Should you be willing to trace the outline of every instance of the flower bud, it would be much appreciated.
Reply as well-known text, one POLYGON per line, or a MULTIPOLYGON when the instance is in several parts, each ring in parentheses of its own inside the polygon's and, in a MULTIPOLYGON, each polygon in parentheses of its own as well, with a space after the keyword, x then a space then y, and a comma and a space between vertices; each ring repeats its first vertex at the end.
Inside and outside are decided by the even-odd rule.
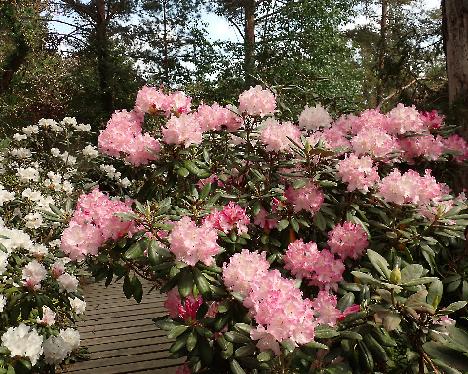
POLYGON ((401 272, 399 268, 400 267, 395 267, 392 271, 390 275, 390 282, 394 284, 399 284, 401 280, 401 272))

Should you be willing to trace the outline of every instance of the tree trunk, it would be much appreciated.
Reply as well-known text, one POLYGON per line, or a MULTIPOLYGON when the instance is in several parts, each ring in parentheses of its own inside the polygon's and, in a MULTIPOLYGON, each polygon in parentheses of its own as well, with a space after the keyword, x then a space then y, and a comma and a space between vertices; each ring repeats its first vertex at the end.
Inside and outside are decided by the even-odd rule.
POLYGON ((382 101, 383 97, 385 74, 385 58, 387 46, 387 35, 388 13, 388 4, 387 0, 381 0, 381 10, 380 29, 379 52, 377 68, 378 70, 378 79, 376 91, 376 95, 378 106, 382 101))
POLYGON ((163 0, 163 42, 164 48, 163 52, 164 54, 163 58, 164 78, 164 82, 167 87, 169 87, 170 83, 169 72, 169 57, 168 46, 167 13, 167 5, 166 0, 163 0))
POLYGON ((15 45, 15 49, 6 57, 4 62, 0 67, 2 71, 0 75, 0 94, 4 93, 8 90, 15 73, 18 71, 25 61, 30 49, 26 41, 26 39, 21 29, 20 22, 16 17, 16 11, 13 4, 5 4, 0 7, 0 15, 8 27, 12 29, 9 31, 15 45))
POLYGON ((449 98, 449 102, 455 118, 458 124, 462 126, 462 135, 468 140, 468 0, 442 0, 443 18, 443 25, 447 67, 449 98))
POLYGON ((245 0, 244 6, 245 18, 245 25, 244 48, 244 63, 245 85, 248 88, 253 82, 253 76, 255 69, 255 18, 256 4, 255 0, 245 0))
POLYGON ((106 12, 106 0, 98 0, 97 5, 97 13, 95 29, 96 31, 96 43, 97 63, 97 67, 101 98, 102 105, 105 112, 110 115, 114 109, 114 98, 110 84, 112 79, 110 67, 109 54, 109 48, 107 30, 108 22, 106 12))

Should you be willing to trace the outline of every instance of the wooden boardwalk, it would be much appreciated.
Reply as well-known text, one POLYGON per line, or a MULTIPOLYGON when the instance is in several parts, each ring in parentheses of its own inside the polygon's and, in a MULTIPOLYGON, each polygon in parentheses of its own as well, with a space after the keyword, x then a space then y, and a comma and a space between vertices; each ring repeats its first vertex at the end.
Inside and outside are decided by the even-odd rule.
MULTIPOLYGON (((149 294, 144 294, 142 302, 138 304, 132 299, 127 301, 122 290, 122 282, 113 283, 106 289, 103 283, 91 283, 83 287, 84 294, 87 305, 85 319, 77 324, 81 337, 81 345, 88 348, 90 355, 90 359, 67 366, 62 372, 73 374, 115 374, 138 373, 174 374, 177 366, 184 360, 169 359, 169 349, 171 342, 166 336, 166 332, 156 328, 151 318, 166 314, 163 306, 164 298, 156 289, 149 294)), ((148 292, 150 285, 143 283, 144 292, 148 292)))

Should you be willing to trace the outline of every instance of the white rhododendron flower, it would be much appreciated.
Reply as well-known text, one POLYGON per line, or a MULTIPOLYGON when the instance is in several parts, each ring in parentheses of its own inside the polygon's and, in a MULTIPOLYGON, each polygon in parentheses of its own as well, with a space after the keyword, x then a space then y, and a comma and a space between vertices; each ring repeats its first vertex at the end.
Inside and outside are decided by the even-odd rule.
POLYGON ((59 336, 62 337, 65 342, 69 344, 70 348, 70 352, 80 347, 80 336, 79 332, 75 329, 71 328, 68 328, 64 330, 60 330, 59 336))
POLYGON ((39 181, 39 171, 36 169, 32 167, 25 168, 19 167, 17 170, 17 174, 21 181, 24 182, 32 181, 37 182, 39 181))
POLYGON ((0 313, 3 312, 4 308, 6 305, 7 300, 4 295, 1 295, 0 293, 0 313))
POLYGON ((28 357, 32 365, 35 365, 43 351, 42 342, 43 344, 43 337, 39 335, 35 329, 25 325, 23 322, 17 327, 11 327, 3 334, 1 339, 2 343, 10 352, 11 357, 19 356, 20 357, 28 357))
POLYGON ((28 187, 29 188, 24 189, 22 192, 21 196, 35 202, 40 200, 42 197, 41 192, 36 190, 32 190, 32 189, 28 187))
POLYGON ((95 147, 91 145, 87 145, 82 151, 83 155, 84 155, 90 158, 95 158, 99 156, 99 152, 96 147, 95 147))
POLYGON ((5 189, 4 188, 1 184, 0 186, 0 206, 4 206, 2 205, 7 202, 12 201, 15 199, 15 192, 10 192, 5 189))
POLYGON ((84 313, 86 308, 86 303, 85 301, 78 298, 69 298, 70 304, 77 315, 80 315, 84 313))
POLYGON ((26 287, 37 290, 42 286, 40 284, 43 279, 44 280, 47 274, 47 271, 44 266, 37 261, 38 260, 33 260, 24 267, 22 271, 22 278, 26 287))
POLYGON ((327 110, 320 105, 322 104, 318 104, 314 107, 306 106, 302 112, 299 117, 299 126, 304 129, 309 130, 315 130, 321 127, 325 128, 329 128, 333 120, 327 110))
POLYGON ((35 244, 28 248, 29 253, 35 256, 37 256, 41 257, 46 256, 49 252, 48 247, 43 244, 35 244))
POLYGON ((8 264, 8 260, 9 254, 1 250, 0 251, 0 275, 2 275, 6 270, 8 264))
POLYGON ((76 118, 72 117, 65 117, 61 122, 61 124, 65 126, 67 125, 71 126, 75 126, 77 125, 77 121, 76 118))
POLYGON ((37 319, 37 323, 49 326, 51 326, 55 324, 55 321, 56 313, 52 311, 49 307, 43 305, 42 310, 43 315, 42 319, 38 317, 37 319))
POLYGON ((15 148, 10 151, 10 154, 14 157, 21 159, 24 159, 31 158, 32 154, 30 150, 26 148, 15 148))
POLYGON ((86 132, 90 132, 91 130, 91 125, 87 124, 78 124, 73 126, 76 131, 86 132))
POLYGON ((28 213, 24 218, 26 227, 32 229, 36 229, 42 226, 43 222, 42 214, 38 213, 28 213))
POLYGON ((22 128, 23 133, 29 136, 33 134, 33 133, 35 134, 39 133, 39 127, 35 125, 32 125, 22 128))
POLYGON ((13 139, 16 141, 20 141, 25 140, 27 139, 27 135, 25 134, 16 133, 13 135, 13 139))
POLYGON ((48 364, 58 364, 62 362, 71 352, 70 345, 60 336, 51 336, 44 341, 43 348, 45 360, 48 364))
POLYGON ((61 291, 74 292, 76 292, 78 287, 78 279, 74 276, 67 273, 64 273, 57 278, 60 288, 61 291))

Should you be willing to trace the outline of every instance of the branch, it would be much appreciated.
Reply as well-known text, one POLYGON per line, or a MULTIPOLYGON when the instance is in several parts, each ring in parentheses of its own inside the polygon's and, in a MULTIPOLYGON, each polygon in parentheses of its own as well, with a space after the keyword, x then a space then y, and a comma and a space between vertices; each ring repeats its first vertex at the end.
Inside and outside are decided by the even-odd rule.
POLYGON ((228 22, 232 24, 236 29, 242 38, 245 39, 245 36, 243 32, 238 25, 234 22, 232 18, 228 17, 228 22))
POLYGON ((402 93, 405 90, 410 87, 414 84, 421 80, 425 80, 427 78, 415 78, 409 83, 403 87, 386 97, 382 99, 379 103, 377 107, 380 107, 384 103, 392 98, 398 94, 402 93))

